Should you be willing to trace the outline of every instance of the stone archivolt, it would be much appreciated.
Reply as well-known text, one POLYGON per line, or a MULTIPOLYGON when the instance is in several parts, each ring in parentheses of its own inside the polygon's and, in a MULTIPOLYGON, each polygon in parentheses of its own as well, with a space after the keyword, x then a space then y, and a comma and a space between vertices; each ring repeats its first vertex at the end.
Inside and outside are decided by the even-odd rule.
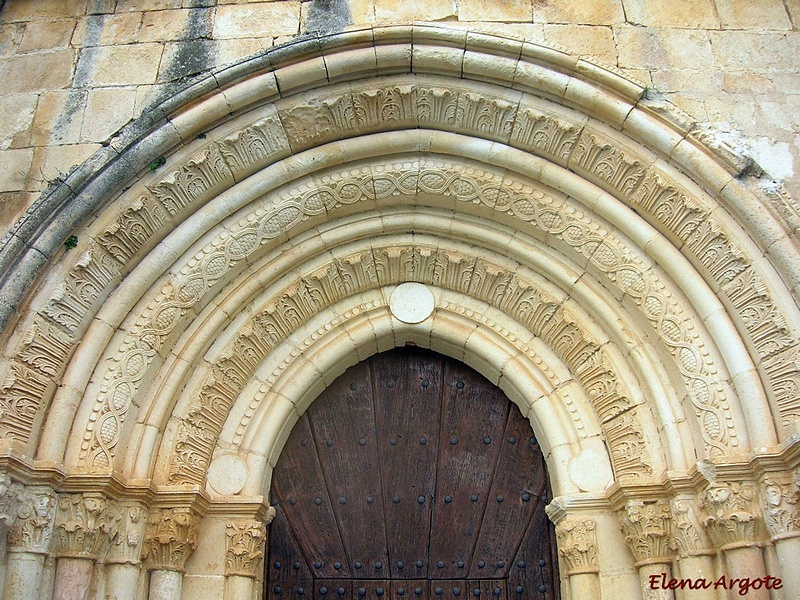
MULTIPOLYGON (((182 572, 197 545, 201 515, 194 508, 167 506, 163 497, 150 508, 145 528, 142 497, 159 497, 155 487, 135 499, 112 500, 125 494, 62 491, 56 471, 35 476, 38 466, 62 463, 80 473, 112 473, 125 446, 131 454, 148 447, 166 453, 151 461, 142 479, 154 478, 207 501, 201 488, 226 427, 233 452, 261 424, 252 416, 289 370, 315 366, 308 357, 356 320, 392 328, 382 292, 401 281, 425 282, 442 295, 434 319, 456 318, 480 331, 495 331, 528 365, 547 362, 514 333, 522 328, 560 362, 541 368, 580 440, 569 451, 596 435, 608 444, 620 525, 638 563, 667 561, 673 548, 684 558, 798 536, 797 481, 787 474, 798 465, 790 432, 800 418, 800 322, 786 267, 797 261, 790 232, 795 229, 780 213, 767 206, 733 176, 745 174, 737 162, 708 150, 695 137, 651 107, 639 86, 584 62, 520 42, 422 28, 374 31, 362 39, 356 31, 317 41, 311 58, 302 54, 308 41, 286 55, 239 69, 236 81, 217 73, 214 92, 177 109, 165 107, 166 122, 138 134, 146 153, 120 149, 128 173, 128 163, 153 166, 122 192, 117 169, 88 164, 69 191, 98 198, 83 216, 76 250, 56 255, 36 290, 11 290, 4 279, 4 324, 9 307, 23 306, 15 333, 5 333, 0 384, 0 426, 7 455, 34 456, 24 480, 49 482, 50 487, 0 481, 0 519, 8 528, 8 550, 95 560, 109 550, 109 563, 137 565, 141 551, 148 569, 182 572), (671 459, 649 427, 665 438, 693 413, 698 447, 686 449, 721 465, 733 460, 737 476, 699 484, 690 475, 667 472, 671 459), (347 65, 335 84, 302 68, 305 60, 347 65), (565 393, 555 370, 580 383, 582 413, 565 393), (270 293, 241 299, 235 295, 251 275, 270 293), (448 245, 448 237, 465 232, 465 239, 503 237, 502 249, 486 242, 448 245), (575 308, 582 285, 605 301, 585 310, 575 308), (197 315, 214 315, 216 326, 198 335, 190 323, 197 315), (325 249, 316 255, 292 245, 300 239, 318 238, 325 249), (283 252, 296 255, 284 272, 264 261, 283 252), (530 257, 540 251, 563 269, 547 269, 530 257), (363 78, 383 63, 401 74, 363 78), (175 394, 152 398, 167 380, 175 394), (183 378, 169 379, 176 362, 183 364, 183 378), (370 52, 356 53, 348 45, 358 39, 370 52), (196 335, 197 348, 183 354, 189 336, 196 335), (391 235, 409 235, 412 241, 393 245, 391 235), (759 232, 773 229, 782 233, 765 241, 759 232), (216 334, 230 337, 207 352, 216 334), (340 224, 352 224, 352 234, 341 236, 340 224), (242 400, 248 384, 259 392, 242 400), (609 315, 596 314, 599 306, 610 306, 609 315)), ((567 576, 598 573, 598 532, 604 520, 569 516, 559 521, 555 532, 567 576)), ((226 515, 225 575, 257 578, 264 527, 250 515, 226 515)), ((569 459, 547 457, 560 479, 569 480, 569 459)), ((587 499, 595 511, 611 514, 607 496, 587 499)), ((268 424, 271 436, 296 418, 268 424)), ((26 247, 49 257, 32 239, 26 247)))

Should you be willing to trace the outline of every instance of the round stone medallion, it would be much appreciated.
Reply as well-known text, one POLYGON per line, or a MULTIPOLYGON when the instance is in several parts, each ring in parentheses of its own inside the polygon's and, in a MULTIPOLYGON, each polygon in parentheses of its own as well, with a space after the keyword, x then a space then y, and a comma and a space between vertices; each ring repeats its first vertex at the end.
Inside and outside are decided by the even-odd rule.
POLYGON ((240 456, 229 454, 220 456, 214 459, 208 471, 208 483, 212 489, 221 495, 227 496, 238 494, 243 489, 248 477, 248 469, 244 460, 240 456))
POLYGON ((430 317, 434 309, 435 303, 434 296, 428 287, 419 283, 410 282, 399 285, 392 293, 389 304, 393 316, 404 323, 413 324, 419 323, 430 317))

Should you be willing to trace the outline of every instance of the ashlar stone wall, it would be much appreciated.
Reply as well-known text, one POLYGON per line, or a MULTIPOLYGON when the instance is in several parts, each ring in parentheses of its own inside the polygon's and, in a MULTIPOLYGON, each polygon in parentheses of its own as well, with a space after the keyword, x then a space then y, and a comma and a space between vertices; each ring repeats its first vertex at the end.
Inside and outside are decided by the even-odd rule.
POLYGON ((761 183, 782 182, 791 197, 800 197, 800 32, 800 0, 595 0, 575 3, 552 0, 272 0, 5 0, 0 13, 0 232, 5 232, 44 189, 105 144, 118 129, 196 74, 233 62, 304 33, 417 22, 425 22, 520 37, 587 58, 631 76, 710 127, 713 136, 751 155, 768 174, 761 183))

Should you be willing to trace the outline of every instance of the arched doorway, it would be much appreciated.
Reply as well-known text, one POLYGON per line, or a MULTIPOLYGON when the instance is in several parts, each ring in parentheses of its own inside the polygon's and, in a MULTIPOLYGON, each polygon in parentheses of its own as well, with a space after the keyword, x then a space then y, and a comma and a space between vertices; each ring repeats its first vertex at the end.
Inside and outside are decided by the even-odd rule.
POLYGON ((266 597, 277 600, 288 598, 454 598, 465 597, 559 599, 552 526, 543 510, 547 500, 547 479, 543 455, 526 419, 501 390, 462 363, 422 348, 404 347, 373 356, 344 372, 310 407, 295 426, 276 466, 272 486, 277 514, 271 526, 266 575, 266 597))

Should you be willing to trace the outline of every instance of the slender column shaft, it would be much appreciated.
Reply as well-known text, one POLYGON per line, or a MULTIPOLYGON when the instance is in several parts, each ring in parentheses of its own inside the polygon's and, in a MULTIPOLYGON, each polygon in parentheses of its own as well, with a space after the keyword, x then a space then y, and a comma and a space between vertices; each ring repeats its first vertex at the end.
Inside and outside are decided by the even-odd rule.
MULTIPOLYGON (((746 579, 753 580, 766 578, 766 570, 761 548, 748 546, 737 548, 728 549, 724 551, 725 564, 729 581, 736 579, 746 579)), ((746 593, 747 600, 769 600, 770 596, 769 590, 762 586, 757 589, 753 588, 748 589, 746 593)), ((739 585, 735 584, 734 588, 728 591, 728 599, 742 598, 739 585)))
POLYGON ((581 573, 570 576, 569 580, 572 598, 572 600, 583 600, 591 598, 601 598, 599 576, 595 573, 581 573))
POLYGON ((2 596, 4 600, 29 600, 40 597, 42 573, 45 557, 41 554, 22 552, 8 552, 7 557, 6 577, 2 596))
POLYGON ((94 564, 92 559, 84 558, 60 557, 57 561, 53 600, 87 600, 89 591, 94 564))
POLYGON ((784 592, 787 600, 800 600, 800 559, 800 537, 795 537, 777 540, 775 543, 775 549, 778 557, 778 561, 780 568, 780 573, 774 575, 781 579, 784 592))
POLYGON ((248 577, 238 576, 228 576, 225 580, 225 589, 224 596, 225 600, 249 600, 253 597, 254 579, 248 577))
POLYGON ((177 571, 159 570, 153 570, 150 574, 150 583, 148 600, 181 600, 182 584, 183 574, 177 571))
POLYGON ((642 596, 643 600, 674 600, 675 596, 674 591, 667 586, 663 586, 662 582, 666 580, 668 583, 672 576, 670 564, 660 563, 640 565, 639 571, 642 588, 642 596), (651 585, 651 575, 654 579, 655 585, 651 585))

